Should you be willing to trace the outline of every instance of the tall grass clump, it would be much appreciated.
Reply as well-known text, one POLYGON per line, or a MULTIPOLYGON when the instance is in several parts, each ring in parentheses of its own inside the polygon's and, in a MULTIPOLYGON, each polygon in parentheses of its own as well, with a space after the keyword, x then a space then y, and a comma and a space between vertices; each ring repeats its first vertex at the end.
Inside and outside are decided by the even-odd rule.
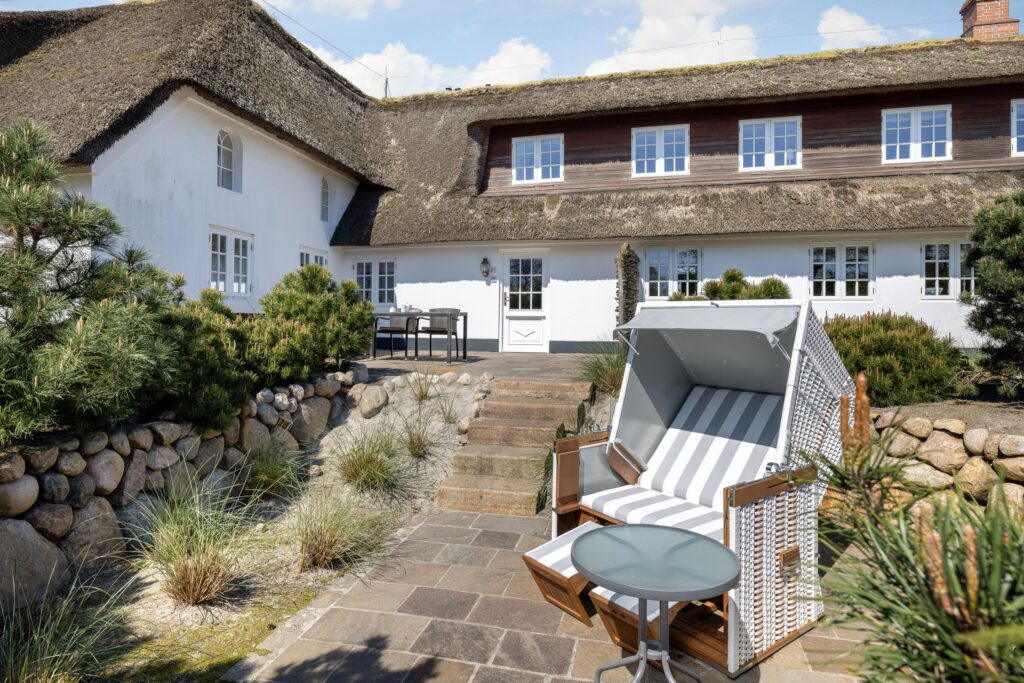
POLYGON ((908 315, 898 315, 891 313, 871 313, 859 316, 833 316, 826 319, 824 328, 850 374, 864 372, 872 389, 873 399, 878 406, 895 406, 942 400, 954 393, 956 379, 969 365, 950 337, 941 337, 927 324, 908 315))
POLYGON ((431 390, 436 380, 436 374, 429 367, 426 371, 409 373, 406 380, 414 399, 419 403, 427 401, 430 397, 431 390))
POLYGON ((459 419, 457 401, 458 395, 458 391, 450 386, 440 386, 438 391, 436 404, 438 415, 443 423, 448 425, 455 424, 459 419))
MULTIPOLYGON (((819 458, 818 471, 832 492, 830 502, 822 510, 819 535, 823 546, 841 558, 825 578, 825 600, 835 623, 854 625, 870 632, 866 642, 858 650, 861 660, 856 673, 865 680, 990 681, 1022 680, 1024 636, 1019 627, 1024 621, 1024 518, 993 489, 987 510, 970 502, 960 490, 935 493, 903 482, 903 462, 886 457, 887 439, 873 445, 867 437, 847 447, 838 466, 819 458)), ((867 397, 859 423, 867 424, 867 397)))
POLYGON ((335 453, 342 478, 358 492, 388 498, 405 497, 409 492, 403 489, 408 477, 408 463, 403 460, 399 436, 393 425, 380 422, 362 428, 351 433, 335 453))
POLYGON ((438 431, 432 419, 432 411, 419 407, 409 415, 400 416, 400 427, 399 436, 406 453, 415 460, 425 460, 432 454, 439 441, 438 431))
POLYGON ((75 683, 106 678, 115 663, 132 644, 121 631, 123 627, 123 594, 130 582, 124 583, 121 588, 110 593, 76 576, 66 591, 55 592, 36 604, 7 612, 0 611, 0 679, 8 683, 75 683))
POLYGON ((369 509, 350 497, 338 497, 322 492, 309 495, 298 504, 295 516, 295 534, 299 544, 299 570, 304 571, 317 568, 344 567, 371 560, 384 548, 387 539, 396 526, 395 513, 385 508, 369 509))
POLYGON ((577 362, 577 368, 580 379, 592 383, 599 392, 609 395, 617 396, 621 386, 627 360, 628 348, 623 344, 616 344, 614 350, 583 355, 577 362))
POLYGON ((141 507, 146 530, 142 536, 141 556, 156 569, 163 590, 178 603, 189 605, 211 603, 223 598, 235 581, 237 572, 237 554, 243 535, 250 525, 252 517, 249 507, 231 497, 205 491, 199 486, 191 486, 188 493, 179 497, 165 500, 151 499, 141 507))
POLYGON ((285 497, 297 490, 301 483, 301 467, 296 455, 287 452, 276 442, 270 441, 259 450, 249 466, 245 486, 255 497, 285 497))

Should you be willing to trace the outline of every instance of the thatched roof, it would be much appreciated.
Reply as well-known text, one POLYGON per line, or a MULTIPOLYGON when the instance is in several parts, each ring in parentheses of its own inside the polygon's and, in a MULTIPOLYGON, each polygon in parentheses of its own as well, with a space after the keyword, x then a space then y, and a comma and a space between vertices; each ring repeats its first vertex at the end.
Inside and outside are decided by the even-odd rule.
POLYGON ((379 100, 366 96, 313 55, 250 0, 165 0, 151 4, 116 5, 62 12, 0 13, 0 125, 29 116, 55 131, 60 149, 70 163, 88 164, 183 85, 351 173, 362 183, 333 237, 336 245, 378 245, 477 240, 579 239, 820 230, 867 230, 966 226, 974 209, 996 195, 1022 186, 1019 173, 913 175, 838 181, 624 190, 551 196, 479 196, 481 173, 490 128, 496 124, 664 109, 677 109, 973 85, 1024 82, 1024 41, 947 40, 710 66, 570 79, 379 100))
POLYGON ((615 113, 805 99, 1024 81, 1024 39, 985 42, 958 39, 759 60, 732 64, 555 80, 516 86, 482 88, 385 100, 381 105, 381 127, 389 166, 385 172, 390 190, 360 189, 335 232, 334 245, 381 245, 473 240, 577 239, 603 237, 638 237, 806 230, 867 230, 967 226, 973 211, 991 197, 1021 185, 1016 174, 910 176, 845 181, 642 189, 595 193, 568 193, 557 196, 478 196, 489 129, 496 124, 547 119, 567 119, 615 113))
POLYGON ((376 183, 381 177, 367 150, 368 136, 363 134, 373 101, 324 64, 249 0, 168 0, 151 4, 128 4, 59 12, 0 13, 0 126, 22 118, 32 118, 54 131, 61 152, 70 163, 88 164, 141 121, 179 87, 188 84, 207 97, 359 178, 376 183))

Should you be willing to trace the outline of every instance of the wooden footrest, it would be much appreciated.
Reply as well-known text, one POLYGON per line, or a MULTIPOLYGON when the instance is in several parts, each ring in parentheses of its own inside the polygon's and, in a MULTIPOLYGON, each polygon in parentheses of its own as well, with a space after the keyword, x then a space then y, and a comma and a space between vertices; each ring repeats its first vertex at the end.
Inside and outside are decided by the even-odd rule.
POLYGON ((547 601, 589 626, 592 625, 585 593, 591 585, 587 579, 577 572, 570 559, 571 544, 584 533, 600 528, 598 524, 591 522, 580 526, 524 554, 523 558, 540 591, 547 601))

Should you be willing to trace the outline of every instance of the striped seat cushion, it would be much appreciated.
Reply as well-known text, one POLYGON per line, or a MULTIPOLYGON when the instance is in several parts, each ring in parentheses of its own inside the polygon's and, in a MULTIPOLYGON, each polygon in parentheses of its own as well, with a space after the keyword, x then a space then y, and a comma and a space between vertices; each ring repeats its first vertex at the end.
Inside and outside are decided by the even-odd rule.
MULTIPOLYGON (((636 615, 639 615, 639 600, 638 598, 619 593, 600 586, 595 586, 591 591, 591 595, 597 595, 602 597, 612 604, 629 611, 636 615)), ((649 600, 647 603, 647 619, 649 623, 658 619, 660 615, 660 603, 657 601, 649 600)), ((678 603, 671 600, 668 604, 669 611, 678 603)))
POLYGON ((530 551, 524 554, 567 578, 574 576, 578 573, 571 562, 570 553, 572 544, 580 535, 602 527, 598 523, 588 522, 530 551))
POLYGON ((696 532, 719 541, 723 540, 723 513, 711 508, 636 485, 628 485, 587 495, 580 500, 582 505, 603 515, 624 523, 670 526, 696 532))
POLYGON ((637 484, 642 487, 659 491, 721 511, 723 507, 722 488, 738 483, 753 481, 764 475, 767 463, 775 461, 780 427, 783 396, 700 386, 694 386, 647 465, 637 484))

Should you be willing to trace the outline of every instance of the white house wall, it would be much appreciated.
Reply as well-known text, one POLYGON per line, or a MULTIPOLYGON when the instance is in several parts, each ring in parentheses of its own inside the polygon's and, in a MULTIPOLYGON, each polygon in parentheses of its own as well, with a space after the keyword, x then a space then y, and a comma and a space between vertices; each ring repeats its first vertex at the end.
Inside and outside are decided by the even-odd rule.
MULTIPOLYGON (((353 180, 304 153, 206 101, 187 88, 180 89, 141 124, 108 149, 94 162, 89 176, 73 175, 69 185, 111 209, 127 230, 127 240, 145 248, 159 266, 186 277, 188 297, 194 297, 210 283, 210 233, 212 227, 253 236, 251 293, 244 296, 228 296, 229 305, 240 312, 258 311, 258 301, 285 273, 298 267, 300 246, 330 255, 329 238, 358 186, 353 180), (217 182, 217 137, 220 130, 228 130, 241 144, 241 192, 220 188, 217 182), (321 178, 327 178, 330 187, 329 220, 320 221, 321 178)), ((328 258, 328 267, 340 276, 339 264, 328 258)))
MULTIPOLYGON (((544 256, 547 276, 544 313, 551 351, 570 351, 593 346, 593 342, 610 341, 615 322, 615 257, 621 242, 564 242, 527 244, 436 245, 393 248, 339 248, 342 278, 353 278, 355 261, 396 260, 396 304, 422 309, 450 307, 469 311, 470 348, 498 351, 502 337, 503 253, 507 251, 538 253, 544 256), (489 282, 480 275, 480 263, 486 257, 494 270, 489 282)), ((810 297, 810 245, 868 244, 873 247, 873 296, 862 300, 812 300, 818 315, 859 314, 871 311, 906 313, 924 321, 963 347, 977 347, 980 340, 965 327, 966 306, 955 299, 929 300, 922 297, 922 242, 963 239, 963 233, 912 233, 839 236, 745 236, 650 242, 630 242, 641 258, 641 282, 646 293, 646 250, 648 246, 689 246, 701 249, 701 280, 717 278, 728 268, 738 268, 754 279, 777 275, 788 284, 795 298, 810 297)))

